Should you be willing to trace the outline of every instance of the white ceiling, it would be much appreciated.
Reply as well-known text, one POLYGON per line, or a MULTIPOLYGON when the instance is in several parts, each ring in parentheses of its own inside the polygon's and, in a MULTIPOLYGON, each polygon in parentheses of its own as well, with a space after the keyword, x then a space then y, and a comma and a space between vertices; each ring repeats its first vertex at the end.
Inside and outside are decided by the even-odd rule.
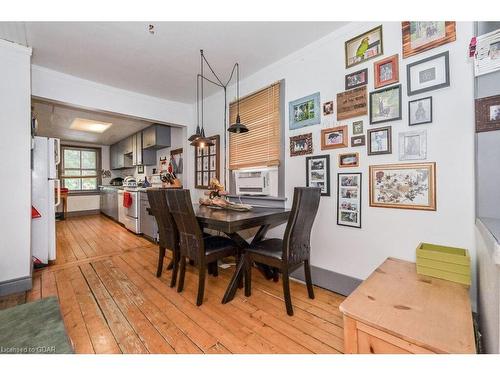
MULTIPOLYGON (((342 26, 345 22, 156 22, 154 36, 147 31, 148 22, 0 22, 0 38, 9 40, 33 47, 32 63, 62 72, 117 87, 167 99, 188 103, 196 102, 196 75, 199 71, 199 50, 204 49, 207 59, 222 78, 227 79, 234 62, 240 62, 240 78, 244 78, 342 26)), ((215 88, 207 88, 207 93, 214 92, 215 88)))
POLYGON ((101 113, 78 109, 62 105, 36 100, 32 100, 32 105, 38 121, 38 128, 37 135, 41 136, 59 138, 66 141, 70 141, 105 145, 109 145, 121 140, 150 125, 151 123, 139 120, 113 115, 101 113), (113 123, 110 127, 102 133, 95 133, 70 129, 71 124, 75 118, 81 118, 95 121, 113 123))

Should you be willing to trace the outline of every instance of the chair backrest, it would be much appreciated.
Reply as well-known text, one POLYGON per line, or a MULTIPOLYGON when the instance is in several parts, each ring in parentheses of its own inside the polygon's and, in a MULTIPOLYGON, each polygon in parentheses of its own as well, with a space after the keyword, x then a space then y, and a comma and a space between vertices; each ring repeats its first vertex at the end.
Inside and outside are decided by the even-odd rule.
POLYGON ((203 234, 194 212, 189 189, 169 189, 167 192, 167 198, 169 209, 177 226, 179 233, 180 255, 188 257, 196 262, 202 261, 204 257, 205 248, 204 250, 203 234))
POLYGON ((321 194, 321 188, 305 187, 295 187, 292 207, 285 232, 283 242, 283 259, 290 264, 298 263, 309 259, 310 255, 310 237, 313 224, 318 210, 321 194))
POLYGON ((167 249, 173 250, 178 247, 179 239, 178 229, 169 210, 165 190, 163 189, 148 189, 147 192, 148 199, 151 211, 155 218, 157 223, 159 236, 159 245, 167 249))

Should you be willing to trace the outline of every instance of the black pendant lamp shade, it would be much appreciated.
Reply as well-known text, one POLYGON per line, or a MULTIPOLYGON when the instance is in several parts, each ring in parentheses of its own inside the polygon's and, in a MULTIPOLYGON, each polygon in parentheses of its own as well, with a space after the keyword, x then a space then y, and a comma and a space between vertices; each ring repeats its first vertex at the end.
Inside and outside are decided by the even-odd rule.
POLYGON ((239 65, 240 64, 236 63, 237 83, 237 114, 236 121, 235 123, 230 125, 230 126, 227 130, 232 133, 236 133, 236 134, 249 132, 249 130, 245 125, 241 123, 239 111, 239 65))
POLYGON ((206 146, 210 146, 214 145, 214 143, 211 139, 206 137, 205 134, 204 130, 202 127, 201 132, 198 137, 193 140, 190 144, 192 146, 200 147, 202 148, 206 146))
POLYGON ((200 128, 199 125, 197 125, 196 132, 188 138, 188 141, 192 142, 199 138, 201 134, 200 128))

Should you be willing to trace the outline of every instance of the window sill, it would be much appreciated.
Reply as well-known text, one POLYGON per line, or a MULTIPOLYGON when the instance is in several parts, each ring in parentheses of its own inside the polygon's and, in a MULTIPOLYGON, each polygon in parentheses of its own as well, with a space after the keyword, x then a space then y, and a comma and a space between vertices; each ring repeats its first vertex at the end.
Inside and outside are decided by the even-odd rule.
POLYGON ((93 190, 91 191, 70 191, 68 192, 68 196, 81 196, 96 195, 100 195, 100 191, 98 190, 93 190))

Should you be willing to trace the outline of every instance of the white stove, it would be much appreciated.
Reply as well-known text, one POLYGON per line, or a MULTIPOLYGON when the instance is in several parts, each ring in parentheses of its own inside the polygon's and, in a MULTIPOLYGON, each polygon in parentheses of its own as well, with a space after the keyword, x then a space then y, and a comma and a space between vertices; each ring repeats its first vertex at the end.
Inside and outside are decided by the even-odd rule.
POLYGON ((141 233, 140 224, 140 195, 139 191, 137 187, 137 182, 133 176, 129 176, 124 179, 123 184, 124 189, 118 191, 118 207, 119 221, 124 224, 126 228, 133 232, 138 234, 141 233), (125 192, 130 195, 132 201, 129 207, 125 207, 124 202, 124 196, 125 192))

